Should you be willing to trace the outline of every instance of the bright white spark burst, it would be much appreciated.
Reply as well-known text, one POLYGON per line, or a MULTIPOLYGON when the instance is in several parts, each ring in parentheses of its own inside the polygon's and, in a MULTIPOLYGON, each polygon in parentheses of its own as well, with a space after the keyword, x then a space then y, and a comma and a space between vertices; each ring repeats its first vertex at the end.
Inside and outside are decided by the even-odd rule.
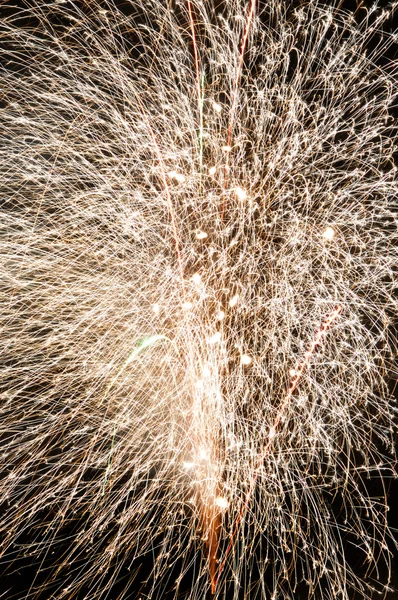
MULTIPOLYGON (((4 9, 0 39, 2 64, 0 173, 1 201, 1 453, 1 553, 8 558, 23 533, 30 541, 21 551, 45 559, 74 527, 73 541, 51 566, 51 597, 76 599, 82 589, 87 599, 105 598, 123 566, 153 551, 155 558, 150 599, 161 598, 171 572, 176 573, 176 598, 189 561, 197 565, 188 598, 201 600, 211 587, 215 598, 255 598, 351 600, 354 587, 363 598, 388 589, 390 557, 385 496, 371 497, 363 483, 366 478, 392 475, 395 407, 384 377, 394 377, 390 363, 397 349, 390 330, 398 311, 393 284, 397 273, 397 186, 393 155, 397 132, 389 111, 397 89, 397 66, 379 62, 395 39, 385 27, 398 5, 349 14, 329 2, 307 1, 298 9, 283 0, 270 0, 261 11, 255 1, 226 0, 217 11, 209 0, 130 1, 127 17, 111 4, 31 3, 28 10, 4 9), (367 579, 345 559, 346 537, 368 564, 367 579), (387 564, 386 586, 379 582, 375 564, 387 564)), ((30 594, 50 598, 46 584, 39 584, 30 594)), ((129 580, 119 598, 129 598, 129 580)))

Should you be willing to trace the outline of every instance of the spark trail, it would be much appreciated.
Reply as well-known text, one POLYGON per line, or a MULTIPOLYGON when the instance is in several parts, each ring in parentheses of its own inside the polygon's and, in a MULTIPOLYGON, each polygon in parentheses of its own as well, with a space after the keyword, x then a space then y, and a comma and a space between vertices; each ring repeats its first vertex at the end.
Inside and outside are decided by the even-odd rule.
POLYGON ((1 360, 0 375, 0 554, 5 570, 25 559, 40 566, 24 597, 40 600, 104 600, 113 594, 120 598, 216 600, 352 600, 386 596, 390 586, 393 537, 388 524, 388 480, 395 476, 396 407, 392 388, 396 377, 397 278, 398 268, 397 127, 392 115, 397 99, 398 69, 390 59, 398 36, 391 26, 398 6, 394 1, 385 9, 360 3, 355 11, 344 9, 344 2, 288 1, 130 0, 119 7, 110 2, 30 1, 22 6, 0 4, 0 309, 1 360), (348 548, 355 547, 359 560, 353 565, 348 548))

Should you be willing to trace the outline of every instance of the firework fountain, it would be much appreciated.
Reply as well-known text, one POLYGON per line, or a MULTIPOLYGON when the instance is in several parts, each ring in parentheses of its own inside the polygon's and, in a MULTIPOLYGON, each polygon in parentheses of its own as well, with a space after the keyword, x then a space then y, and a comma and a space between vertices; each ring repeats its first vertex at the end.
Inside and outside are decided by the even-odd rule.
POLYGON ((138 598, 136 566, 142 557, 152 556, 152 569, 141 598, 186 598, 346 600, 383 597, 389 588, 392 536, 388 526, 385 484, 394 474, 394 377, 398 230, 397 170, 393 160, 397 134, 392 112, 397 93, 397 67, 387 59, 397 36, 388 29, 398 3, 346 11, 341 3, 228 0, 131 1, 118 7, 111 2, 30 2, 23 8, 1 3, 0 56, 1 60, 0 121, 1 417, 0 554, 6 562, 26 557, 37 560, 37 575, 25 597, 97 600, 108 597, 126 564, 131 570, 117 598, 138 598), (361 567, 357 569, 348 560, 347 546, 355 547, 361 567), (378 480, 383 493, 373 496, 367 481, 378 480))

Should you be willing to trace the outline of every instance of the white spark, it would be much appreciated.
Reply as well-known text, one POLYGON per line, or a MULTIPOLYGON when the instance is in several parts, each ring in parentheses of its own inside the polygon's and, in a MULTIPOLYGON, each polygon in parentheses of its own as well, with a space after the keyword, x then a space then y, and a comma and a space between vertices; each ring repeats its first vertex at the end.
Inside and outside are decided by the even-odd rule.
POLYGON ((251 364, 253 359, 249 355, 243 354, 241 357, 241 364, 243 365, 247 365, 251 364))
POLYGON ((329 226, 324 230, 324 231, 322 235, 327 240, 331 240, 335 236, 335 232, 333 228, 329 226))
POLYGON ((209 338, 208 339, 208 343, 212 345, 215 344, 219 343, 221 340, 221 334, 220 332, 216 332, 209 338))
POLYGON ((235 189, 235 192, 238 199, 242 201, 246 199, 247 199, 247 193, 244 189, 239 186, 238 185, 235 189))
POLYGON ((219 496, 215 499, 215 503, 219 508, 223 509, 227 509, 229 507, 229 503, 227 499, 225 497, 219 496))

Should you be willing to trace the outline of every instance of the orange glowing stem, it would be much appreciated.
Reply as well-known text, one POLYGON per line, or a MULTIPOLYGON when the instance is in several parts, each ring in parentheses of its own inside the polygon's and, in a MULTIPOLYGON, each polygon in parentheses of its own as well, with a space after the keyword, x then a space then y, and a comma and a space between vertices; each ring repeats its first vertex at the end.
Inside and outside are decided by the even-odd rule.
POLYGON ((211 594, 214 595, 216 590, 217 582, 218 578, 217 567, 218 539, 218 533, 221 523, 221 518, 219 510, 216 507, 212 509, 212 513, 209 518, 207 547, 209 564, 209 570, 211 589, 211 594))
POLYGON ((214 594, 218 582, 236 538, 245 510, 247 510, 254 492, 259 473, 259 469, 267 455, 271 447, 273 438, 280 423, 291 398, 299 383, 305 369, 308 365, 311 358, 317 346, 320 344, 326 333, 334 321, 342 311, 342 306, 338 305, 334 310, 322 324, 320 328, 316 333, 309 349, 304 355, 304 359, 299 366, 298 370, 292 378, 287 392, 282 402, 273 424, 273 435, 270 436, 259 457, 249 489, 245 497, 232 534, 222 562, 218 570, 216 577, 211 577, 211 583, 212 593, 214 594))

